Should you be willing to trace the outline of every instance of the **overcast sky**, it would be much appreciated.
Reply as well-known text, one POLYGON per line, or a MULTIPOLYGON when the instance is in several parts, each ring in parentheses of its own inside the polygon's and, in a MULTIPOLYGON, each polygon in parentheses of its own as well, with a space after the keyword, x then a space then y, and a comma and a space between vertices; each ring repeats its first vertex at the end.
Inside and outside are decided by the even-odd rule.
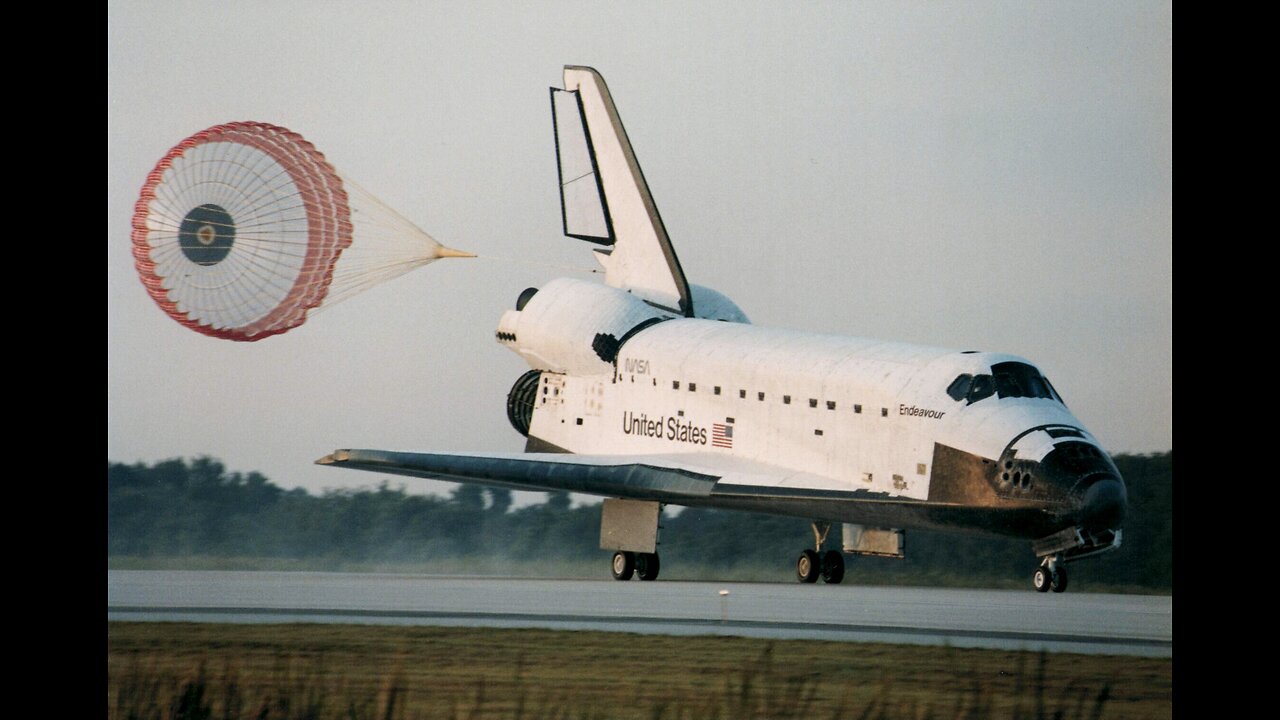
POLYGON ((505 419, 505 394, 525 365, 492 339, 498 319, 522 289, 565 273, 552 267, 495 260, 439 262, 318 313, 298 330, 257 343, 233 343, 198 335, 165 317, 138 282, 130 251, 130 218, 145 175, 172 145, 198 130, 233 119, 272 122, 304 134, 342 171, 446 244, 486 255, 583 269, 593 266, 586 244, 562 237, 547 87, 560 84, 563 64, 591 64, 606 78, 689 280, 732 296, 757 324, 1024 355, 1041 366, 1078 416, 1110 451, 1158 451, 1172 448, 1172 12, 1170 3, 653 3, 643 4, 514 3, 111 2, 108 7, 108 460, 130 462, 209 453, 237 471, 259 470, 284 487, 350 487, 378 483, 376 475, 316 467, 311 461, 340 446, 412 450, 519 450, 523 442, 505 419))

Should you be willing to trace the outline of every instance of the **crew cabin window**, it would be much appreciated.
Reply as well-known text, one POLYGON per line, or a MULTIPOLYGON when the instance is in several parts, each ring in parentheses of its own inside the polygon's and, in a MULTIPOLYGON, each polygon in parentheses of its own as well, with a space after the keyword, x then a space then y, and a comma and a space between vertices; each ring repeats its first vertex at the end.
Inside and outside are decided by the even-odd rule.
POLYGON ((969 405, 991 396, 995 391, 993 379, 990 375, 983 374, 974 377, 973 382, 967 396, 967 401, 969 405))
POLYGON ((1025 363, 1015 362, 1005 362, 993 365, 992 369, 996 390, 999 397, 1018 397, 1052 399, 1057 399, 1048 382, 1035 367, 1025 363))
POLYGON ((969 405, 995 395, 1001 398, 1036 398, 1056 400, 1061 403, 1061 399, 1047 379, 1040 374, 1038 370, 1029 364, 1012 361, 994 364, 990 374, 960 374, 947 388, 948 395, 957 401, 964 401, 969 405))
POLYGON ((964 400, 968 394, 974 378, 969 374, 960 374, 951 384, 947 390, 948 395, 955 400, 960 401, 964 400))
POLYGON ((1065 406, 1065 401, 1060 394, 1047 378, 1042 376, 1042 378, 1049 389, 1052 393, 1055 399, 1060 403, 1065 406))

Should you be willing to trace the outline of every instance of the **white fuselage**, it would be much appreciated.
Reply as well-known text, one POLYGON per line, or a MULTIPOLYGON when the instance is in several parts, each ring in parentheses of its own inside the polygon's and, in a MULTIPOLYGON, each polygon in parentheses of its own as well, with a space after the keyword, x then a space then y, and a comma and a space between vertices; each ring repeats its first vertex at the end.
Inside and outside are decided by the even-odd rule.
POLYGON ((993 363, 1022 360, 1013 356, 968 352, 758 327, 741 322, 683 318, 654 308, 617 289, 577 280, 557 280, 540 290, 521 312, 510 311, 502 320, 498 336, 542 372, 529 431, 531 437, 567 452, 592 455, 719 454, 795 471, 784 483, 813 490, 866 491, 913 500, 929 500, 936 443, 995 461, 1016 441, 1019 457, 1038 460, 1052 447, 1052 439, 1028 430, 1049 426, 1083 427, 1056 398, 990 398, 971 404, 951 398, 946 389, 959 374, 988 372, 993 363), (600 332, 620 338, 640 321, 664 317, 625 340, 612 363, 592 351, 591 340, 600 332))

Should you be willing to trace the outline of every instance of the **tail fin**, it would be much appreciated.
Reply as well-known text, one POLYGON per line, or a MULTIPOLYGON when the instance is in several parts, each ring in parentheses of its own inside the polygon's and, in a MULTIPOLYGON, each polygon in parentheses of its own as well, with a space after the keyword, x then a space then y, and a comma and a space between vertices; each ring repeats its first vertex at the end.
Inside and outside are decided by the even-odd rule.
POLYGON ((563 89, 551 88, 564 228, 564 234, 610 247, 595 250, 606 271, 606 284, 627 290, 654 305, 693 317, 693 307, 690 289, 603 78, 591 67, 565 66, 563 89))

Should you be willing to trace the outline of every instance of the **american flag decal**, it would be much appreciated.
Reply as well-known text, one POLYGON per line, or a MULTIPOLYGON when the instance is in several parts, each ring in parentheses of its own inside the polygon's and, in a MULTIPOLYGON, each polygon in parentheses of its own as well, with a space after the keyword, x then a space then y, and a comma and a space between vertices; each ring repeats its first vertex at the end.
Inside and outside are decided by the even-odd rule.
POLYGON ((712 447, 733 448, 733 426, 720 423, 714 423, 712 427, 712 447))

